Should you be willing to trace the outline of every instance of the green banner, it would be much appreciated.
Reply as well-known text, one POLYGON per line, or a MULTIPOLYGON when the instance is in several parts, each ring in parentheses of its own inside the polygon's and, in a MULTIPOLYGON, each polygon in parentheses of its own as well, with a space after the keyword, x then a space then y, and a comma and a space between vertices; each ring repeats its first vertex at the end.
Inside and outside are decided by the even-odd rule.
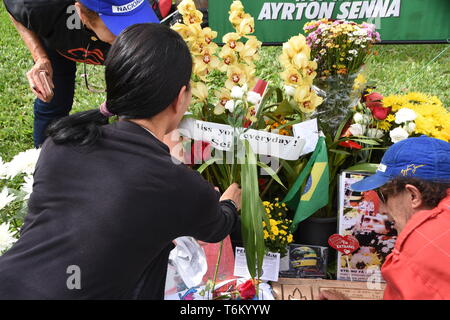
MULTIPOLYGON (((303 25, 308 21, 326 18, 351 20, 359 23, 364 22, 375 24, 383 42, 389 43, 414 42, 441 42, 446 43, 450 37, 450 0, 367 0, 363 1, 323 0, 241 0, 247 13, 251 14, 255 20, 255 34, 259 40, 265 43, 281 43, 286 41, 291 37, 303 32, 303 25)), ((228 32, 233 32, 232 27, 228 20, 229 7, 233 0, 209 0, 208 10, 210 27, 219 33, 218 42, 221 42, 222 36, 228 32)))

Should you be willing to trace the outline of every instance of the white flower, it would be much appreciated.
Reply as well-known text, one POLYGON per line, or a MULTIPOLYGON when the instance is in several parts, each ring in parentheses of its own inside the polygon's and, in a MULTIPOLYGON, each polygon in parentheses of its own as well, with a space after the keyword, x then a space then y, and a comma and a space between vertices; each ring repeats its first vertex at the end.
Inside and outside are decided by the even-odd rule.
POLYGON ((292 86, 286 85, 284 87, 285 93, 289 96, 294 97, 296 89, 292 86))
POLYGON ((353 119, 355 123, 360 124, 364 122, 364 119, 363 114, 362 114, 358 112, 354 114, 353 119))
POLYGON ((230 112, 232 113, 234 110, 235 106, 235 102, 232 100, 228 100, 225 105, 224 107, 230 112))
POLYGON ((8 193, 8 190, 5 186, 0 194, 0 210, 7 206, 10 202, 14 201, 16 197, 15 196, 8 193))
POLYGON ((232 88, 231 93, 231 97, 235 99, 242 99, 244 95, 247 90, 247 86, 245 84, 243 87, 235 86, 232 88))
POLYGON ((416 128, 416 124, 414 122, 411 122, 407 123, 407 124, 404 129, 409 133, 413 133, 414 132, 416 128))
POLYGON ((358 123, 354 124, 352 124, 349 129, 352 135, 357 136, 363 136, 366 128, 365 126, 358 123))
POLYGON ((24 181, 24 182, 21 186, 21 190, 25 192, 26 194, 24 198, 24 200, 25 200, 29 199, 31 192, 32 194, 34 179, 33 175, 32 175, 25 176, 24 181))
POLYGON ((398 127, 390 131, 390 137, 393 143, 396 143, 403 140, 408 138, 409 135, 407 131, 400 127, 398 127))
POLYGON ((374 128, 370 128, 369 130, 368 128, 367 135, 368 137, 373 138, 379 139, 383 137, 384 136, 384 132, 381 130, 374 128))
POLYGON ((407 108, 401 108, 395 115, 395 123, 399 124, 404 123, 410 121, 414 121, 417 117, 416 113, 411 109, 407 108))
POLYGON ((254 105, 259 105, 260 101, 261 103, 262 96, 260 94, 253 91, 249 91, 247 97, 248 102, 249 102, 254 105))
POLYGON ((6 164, 6 178, 12 178, 21 173, 24 173, 28 175, 34 173, 35 167, 40 153, 40 149, 34 149, 34 148, 20 153, 13 158, 12 161, 6 164))
POLYGON ((0 225, 0 253, 10 248, 17 240, 9 230, 9 223, 4 223, 0 225))
POLYGON ((1 157, 0 158, 0 179, 2 179, 6 176, 7 168, 6 164, 3 161, 1 157))

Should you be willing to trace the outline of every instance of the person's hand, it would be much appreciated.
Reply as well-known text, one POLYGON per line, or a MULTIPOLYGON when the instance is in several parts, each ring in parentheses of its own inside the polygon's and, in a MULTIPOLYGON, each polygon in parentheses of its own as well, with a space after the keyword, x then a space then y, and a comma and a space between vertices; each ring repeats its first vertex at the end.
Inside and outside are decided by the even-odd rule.
POLYGON ((342 293, 335 290, 324 290, 320 292, 320 296, 319 299, 322 300, 351 300, 347 296, 342 293))
POLYGON ((237 183, 233 183, 228 187, 222 195, 220 199, 221 201, 224 200, 231 200, 236 204, 237 208, 237 210, 240 210, 241 206, 241 192, 242 192, 237 183))
POLYGON ((50 60, 47 58, 41 58, 37 59, 33 68, 29 70, 26 74, 30 87, 35 95, 41 100, 45 102, 50 102, 53 97, 53 93, 54 85, 52 80, 53 72, 50 60))

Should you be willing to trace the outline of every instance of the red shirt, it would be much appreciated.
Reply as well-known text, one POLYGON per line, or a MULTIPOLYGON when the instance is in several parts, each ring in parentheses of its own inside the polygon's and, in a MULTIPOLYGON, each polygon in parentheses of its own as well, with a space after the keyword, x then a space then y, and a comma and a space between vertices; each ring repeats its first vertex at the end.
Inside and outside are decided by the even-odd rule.
POLYGON ((447 197, 442 200, 436 208, 415 213, 400 234, 397 240, 393 251, 387 258, 382 268, 382 274, 387 283, 384 295, 384 300, 398 300, 402 299, 413 300, 425 299, 430 300, 450 299, 450 188, 447 192, 447 197))

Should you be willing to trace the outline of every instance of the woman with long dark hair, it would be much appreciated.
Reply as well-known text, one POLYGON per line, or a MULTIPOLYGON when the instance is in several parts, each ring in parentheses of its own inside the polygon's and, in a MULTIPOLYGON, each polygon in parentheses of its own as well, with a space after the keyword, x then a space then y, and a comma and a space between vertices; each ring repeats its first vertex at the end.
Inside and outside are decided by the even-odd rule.
POLYGON ((172 159, 167 145, 162 142, 165 135, 175 129, 189 106, 191 95, 189 84, 192 67, 192 60, 186 44, 178 34, 167 27, 156 24, 139 24, 128 28, 113 43, 106 62, 107 101, 98 109, 78 113, 61 119, 49 127, 49 136, 43 146, 34 177, 34 187, 29 202, 29 209, 19 241, 0 258, 0 299, 162 299, 169 253, 174 246, 171 241, 180 236, 191 236, 206 242, 219 242, 237 227, 241 192, 236 183, 229 187, 220 198, 218 192, 196 172, 172 159), (118 115, 119 121, 108 124, 108 117, 118 115))

